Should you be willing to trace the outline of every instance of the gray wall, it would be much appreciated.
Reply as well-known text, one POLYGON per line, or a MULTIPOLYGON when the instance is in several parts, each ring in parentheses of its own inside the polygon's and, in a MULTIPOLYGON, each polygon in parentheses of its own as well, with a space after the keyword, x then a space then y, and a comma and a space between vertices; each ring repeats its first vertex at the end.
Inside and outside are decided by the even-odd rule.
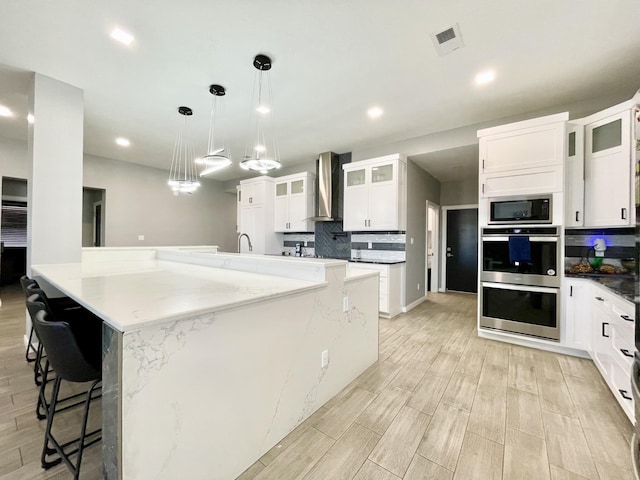
POLYGON ((441 183, 441 193, 439 202, 440 206, 467 205, 476 205, 478 202, 478 178, 472 178, 456 182, 445 182, 441 183))
POLYGON ((105 199, 105 246, 126 246, 219 245, 223 251, 235 251, 235 238, 236 210, 235 195, 224 192, 222 184, 214 180, 201 180, 201 186, 195 194, 175 196, 167 185, 168 171, 104 158, 85 155, 84 166, 84 186, 106 190, 105 199), (144 241, 138 241, 138 235, 144 235, 144 241))
MULTIPOLYGON (((405 305, 409 305, 424 296, 426 272, 426 217, 427 213, 426 204, 427 200, 438 204, 441 194, 441 185, 437 180, 419 167, 413 161, 409 160, 407 166, 407 215, 406 250, 405 305), (410 242, 413 237, 413 244, 410 242)), ((437 273, 432 272, 432 277, 437 273)))
MULTIPOLYGON (((223 251, 235 251, 236 237, 235 231, 236 215, 235 192, 225 194, 222 183, 212 180, 203 180, 201 188, 192 195, 174 197, 166 183, 168 176, 168 171, 84 154, 84 186, 106 190, 105 213, 105 246, 184 245, 219 245, 223 251), (141 233, 146 236, 144 241, 136 240, 141 233)), ((28 178, 26 142, 0 137, 0 177, 28 178)))

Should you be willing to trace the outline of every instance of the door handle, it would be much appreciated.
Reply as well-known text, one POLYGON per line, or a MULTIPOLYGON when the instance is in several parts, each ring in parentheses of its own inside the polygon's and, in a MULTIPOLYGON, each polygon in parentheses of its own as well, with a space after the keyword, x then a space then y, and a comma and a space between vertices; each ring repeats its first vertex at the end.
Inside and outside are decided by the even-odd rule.
POLYGON ((594 298, 599 301, 604 301, 604 298, 597 296, 594 298))
POLYGON ((626 321, 630 322, 634 322, 634 319, 630 317, 627 315, 620 315, 620 317, 626 321))
POLYGON ((578 222, 579 222, 579 211, 576 211, 575 214, 575 221, 578 222))
POLYGON ((621 208, 621 219, 627 219, 627 209, 625 208, 621 208))
POLYGON ((609 335, 605 334, 605 326, 607 326, 610 324, 606 322, 602 322, 602 331, 601 333, 603 337, 609 338, 609 335))
POLYGON ((620 349, 624 356, 628 357, 633 358, 633 354, 630 353, 629 350, 625 349, 620 349))

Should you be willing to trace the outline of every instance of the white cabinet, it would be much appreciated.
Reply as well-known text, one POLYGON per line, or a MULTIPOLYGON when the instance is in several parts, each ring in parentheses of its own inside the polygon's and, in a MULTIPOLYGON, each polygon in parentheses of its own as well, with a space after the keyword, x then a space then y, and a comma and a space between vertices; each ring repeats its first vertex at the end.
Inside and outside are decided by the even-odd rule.
POLYGON ((313 222, 306 220, 314 215, 314 201, 315 175, 305 172, 275 179, 274 216, 274 228, 276 232, 312 232, 315 230, 313 222))
POLYGON ((478 131, 479 143, 479 188, 481 197, 511 196, 518 195, 563 192, 563 169, 565 154, 565 137, 567 113, 558 114, 481 130, 478 131))
POLYGON ((635 220, 631 202, 632 177, 632 108, 628 105, 622 104, 587 118, 585 128, 585 226, 623 226, 632 225, 635 220), (616 112, 618 106, 622 109, 616 112))
POLYGON ((609 293, 600 287, 594 285, 590 302, 593 315, 593 348, 592 357, 595 364, 615 397, 632 422, 634 418, 634 412, 630 381, 634 347, 634 331, 635 325, 633 304, 609 293))
POLYGON ((282 240, 281 235, 275 232, 273 226, 274 202, 274 180, 270 177, 260 177, 253 179, 240 181, 239 199, 240 207, 240 233, 246 233, 250 238, 253 248, 249 253, 248 242, 244 239, 240 242, 241 248, 241 253, 270 254, 282 252, 282 240))
POLYGON ((344 231, 372 231, 387 230, 402 231, 406 229, 406 158, 398 153, 373 159, 344 165, 344 204, 343 227, 344 231))
POLYGON ((567 279, 564 286, 564 296, 563 301, 565 313, 565 327, 564 344, 569 347, 586 351, 591 354, 593 351, 593 323, 590 303, 591 297, 591 287, 588 280, 574 279, 567 279))
POLYGON ((567 154, 565 168, 565 227, 576 227, 584 225, 584 129, 583 125, 577 124, 569 124, 567 131, 567 154))
POLYGON ((379 273, 379 311, 381 316, 388 318, 393 317, 401 313, 403 305, 404 290, 403 286, 404 278, 405 264, 390 264, 386 265, 382 264, 358 263, 350 262, 349 268, 355 270, 360 270, 375 271, 379 273))

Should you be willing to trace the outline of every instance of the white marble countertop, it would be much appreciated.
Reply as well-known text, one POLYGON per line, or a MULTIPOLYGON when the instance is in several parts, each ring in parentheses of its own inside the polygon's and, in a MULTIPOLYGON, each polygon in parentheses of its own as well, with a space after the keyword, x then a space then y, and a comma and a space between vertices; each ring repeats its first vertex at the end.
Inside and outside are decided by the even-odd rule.
POLYGON ((90 262, 67 264, 37 265, 32 267, 33 275, 42 277, 52 285, 99 316, 112 327, 123 332, 135 330, 148 325, 239 306, 321 287, 327 282, 317 282, 225 269, 160 260, 139 260, 141 261, 90 262))

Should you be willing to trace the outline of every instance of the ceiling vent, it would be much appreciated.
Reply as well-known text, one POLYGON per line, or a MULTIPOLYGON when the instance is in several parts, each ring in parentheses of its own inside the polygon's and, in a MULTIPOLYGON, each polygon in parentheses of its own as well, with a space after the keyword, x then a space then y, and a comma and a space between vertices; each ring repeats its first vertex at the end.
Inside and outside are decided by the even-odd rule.
POLYGON ((464 45, 458 24, 457 23, 452 26, 444 29, 442 31, 431 34, 432 40, 437 51, 440 56, 445 55, 464 46, 464 45))

